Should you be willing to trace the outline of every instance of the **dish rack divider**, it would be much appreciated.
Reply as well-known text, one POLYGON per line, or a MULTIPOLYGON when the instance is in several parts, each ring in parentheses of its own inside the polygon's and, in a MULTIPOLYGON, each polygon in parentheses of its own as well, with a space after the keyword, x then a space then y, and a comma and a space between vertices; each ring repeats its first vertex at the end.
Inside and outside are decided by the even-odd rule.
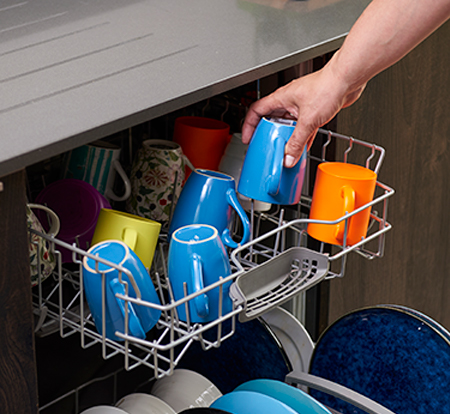
MULTIPOLYGON (((79 333, 81 346, 85 349, 100 343, 103 358, 108 359, 122 353, 124 359, 124 369, 129 370, 144 365, 152 370, 155 379, 170 375, 191 344, 198 340, 205 351, 218 346, 235 332, 236 316, 242 321, 249 320, 288 300, 323 280, 344 276, 348 253, 355 252, 369 260, 382 257, 384 252, 385 234, 392 226, 387 222, 388 200, 395 190, 378 181, 373 201, 353 212, 333 221, 313 221, 331 225, 344 221, 347 228, 349 219, 363 209, 372 207, 371 222, 367 236, 355 245, 331 246, 313 240, 307 235, 306 227, 312 220, 306 218, 312 195, 306 182, 315 162, 340 161, 330 148, 334 146, 340 154, 343 162, 348 162, 353 155, 362 156, 362 161, 358 163, 378 173, 386 153, 382 147, 320 128, 316 141, 322 139, 321 156, 309 155, 307 173, 301 202, 295 206, 275 206, 268 212, 253 212, 253 204, 249 214, 252 227, 251 241, 230 252, 232 274, 205 288, 178 301, 173 300, 168 280, 166 259, 168 250, 166 234, 161 234, 150 273, 162 304, 147 303, 140 299, 139 290, 128 270, 91 255, 84 250, 44 234, 30 230, 46 240, 57 259, 57 264, 50 280, 43 281, 40 274, 38 284, 33 290, 33 306, 36 317, 36 333, 40 335, 58 330, 63 338, 79 333), (126 295, 116 295, 127 304, 133 303, 161 310, 161 318, 144 340, 134 337, 128 333, 128 321, 126 317, 124 332, 115 332, 123 341, 113 341, 99 334, 96 329, 85 300, 82 277, 82 259, 87 256, 118 269, 120 274, 127 274, 137 293, 137 299, 126 295), (219 317, 214 321, 204 324, 185 322, 178 320, 176 308, 181 305, 185 307, 189 316, 188 302, 214 288, 219 288, 222 296, 224 283, 232 282, 230 293, 234 303, 232 311, 223 314, 219 308, 219 317), (59 246, 72 250, 74 264, 62 265, 59 246), (279 261, 280 266, 274 266, 273 261, 279 261), (276 268, 284 269, 278 274, 276 268)), ((239 225, 235 223, 235 233, 239 236, 239 225)))

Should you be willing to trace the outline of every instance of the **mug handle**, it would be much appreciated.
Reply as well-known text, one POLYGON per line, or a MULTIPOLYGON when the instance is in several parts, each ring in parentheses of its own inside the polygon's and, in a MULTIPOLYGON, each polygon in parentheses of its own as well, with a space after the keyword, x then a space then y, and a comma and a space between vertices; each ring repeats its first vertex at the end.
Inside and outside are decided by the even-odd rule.
POLYGON ((109 198, 115 201, 123 201, 129 198, 131 194, 131 183, 120 163, 117 159, 116 159, 112 161, 112 166, 116 171, 119 175, 123 181, 125 186, 125 191, 123 195, 122 196, 118 196, 111 190, 113 189, 108 188, 105 193, 105 197, 109 198))
POLYGON ((278 194, 280 185, 283 166, 284 151, 286 142, 281 138, 279 137, 275 139, 274 146, 274 155, 272 158, 272 162, 270 170, 270 174, 267 178, 265 184, 267 193, 272 196, 276 196, 278 194))
POLYGON ((222 235, 222 239, 225 245, 232 248, 236 248, 240 245, 244 244, 249 241, 250 235, 250 222, 246 213, 239 202, 235 189, 229 188, 226 193, 226 197, 228 202, 231 206, 237 213, 242 223, 244 232, 241 242, 238 244, 231 238, 229 229, 227 228, 223 231, 222 235))
POLYGON ((135 229, 127 227, 123 229, 122 236, 122 240, 130 249, 134 251, 136 247, 137 243, 138 235, 137 231, 135 229))
MULTIPOLYGON (((191 271, 192 285, 194 289, 194 292, 198 292, 204 288, 204 280, 203 269, 200 256, 195 253, 192 256, 191 267, 191 271)), ((196 310, 198 315, 203 318, 209 315, 209 299, 206 294, 202 294, 195 297, 194 301, 196 310)))
POLYGON ((59 218, 55 212, 49 208, 43 205, 39 204, 27 203, 29 204, 27 204, 30 209, 39 209, 44 211, 49 215, 51 219, 50 222, 51 222, 50 229, 46 233, 50 236, 55 236, 59 233, 60 227, 60 222, 59 218))
POLYGON ((195 167, 194 166, 187 156, 184 154, 183 153, 183 157, 184 163, 192 170, 190 171, 195 171, 195 167))
MULTIPOLYGON (((128 311, 129 331, 130 335, 138 338, 145 339, 145 333, 139 320, 137 316, 132 303, 128 303, 128 311)), ((116 294, 126 295, 124 287, 117 278, 113 278, 108 284, 113 294, 117 304, 125 321, 125 305, 122 299, 117 298, 116 294)))
MULTIPOLYGON (((343 212, 342 216, 343 216, 351 212, 355 209, 355 190, 350 186, 346 185, 341 188, 341 195, 344 200, 343 207, 343 212)), ((345 220, 337 224, 335 237, 339 242, 343 242, 344 235, 345 229, 345 220)), ((348 222, 347 231, 347 237, 348 235, 351 221, 351 217, 348 222)))

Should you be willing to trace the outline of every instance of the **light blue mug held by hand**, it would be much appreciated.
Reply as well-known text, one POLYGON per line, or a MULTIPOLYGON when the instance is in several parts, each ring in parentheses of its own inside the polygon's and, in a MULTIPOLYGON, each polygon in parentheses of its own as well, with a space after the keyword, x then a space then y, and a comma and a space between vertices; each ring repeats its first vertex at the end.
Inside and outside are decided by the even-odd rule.
POLYGON ((295 128, 296 122, 278 118, 262 118, 257 127, 250 142, 242 169, 238 188, 238 192, 248 198, 274 204, 285 205, 297 204, 300 200, 306 165, 306 147, 298 163, 293 168, 286 168, 283 164, 285 147, 295 128))
POLYGON ((181 227, 192 224, 206 224, 215 227, 219 232, 223 242, 227 246, 233 248, 237 247, 238 243, 231 238, 229 227, 233 220, 232 211, 234 209, 239 217, 243 228, 243 235, 240 244, 244 244, 249 240, 250 234, 250 223, 246 213, 240 204, 236 192, 236 187, 234 178, 226 174, 214 171, 201 169, 196 169, 190 175, 181 193, 172 218, 169 228, 169 238, 175 230, 181 227))
MULTIPOLYGON (((99 262, 85 255, 83 262, 83 284, 87 301, 98 332, 103 335, 102 306, 102 278, 105 277, 105 337, 119 342, 124 340, 115 335, 116 331, 125 333, 125 320, 126 310, 125 301, 115 296, 119 294, 126 295, 125 285, 128 285, 128 297, 137 298, 135 287, 126 272, 120 272, 117 267, 113 267, 99 262)), ((138 257, 125 243, 115 240, 107 240, 94 245, 87 252, 123 268, 130 272, 143 301, 149 302, 160 305, 160 301, 150 277, 144 266, 138 257)), ((161 315, 161 310, 142 305, 138 305, 128 302, 128 334, 137 338, 144 339, 148 331, 155 326, 161 315)))
MULTIPOLYGON (((189 225, 177 229, 173 234, 169 245, 168 262, 168 276, 175 301, 185 298, 184 285, 186 283, 187 295, 193 294, 231 274, 231 269, 227 253, 216 228, 208 225, 189 225)), ((232 309, 232 302, 228 292, 232 281, 222 284, 222 298, 220 298, 220 286, 212 289, 205 293, 200 294, 188 302, 189 314, 189 321, 196 323, 203 323, 216 320, 219 316, 229 313, 232 309)), ((186 307, 184 303, 177 307, 179 320, 187 321, 186 307)))

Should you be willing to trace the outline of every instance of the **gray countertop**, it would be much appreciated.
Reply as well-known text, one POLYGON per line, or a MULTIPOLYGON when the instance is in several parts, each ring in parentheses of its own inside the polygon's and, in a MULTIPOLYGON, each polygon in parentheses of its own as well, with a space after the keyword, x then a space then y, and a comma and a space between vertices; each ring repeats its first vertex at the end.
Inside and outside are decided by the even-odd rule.
POLYGON ((0 6, 0 177, 59 153, 218 94, 338 48, 352 25, 370 1, 364 0, 143 0, 4 0, 0 6))

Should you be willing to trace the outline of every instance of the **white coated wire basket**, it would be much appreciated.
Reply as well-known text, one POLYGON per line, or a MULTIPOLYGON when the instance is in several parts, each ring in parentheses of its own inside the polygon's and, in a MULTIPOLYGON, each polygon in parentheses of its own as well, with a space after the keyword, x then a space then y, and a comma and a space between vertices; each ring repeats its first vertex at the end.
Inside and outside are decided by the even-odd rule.
MULTIPOLYGON (((395 190, 378 181, 373 201, 336 220, 322 223, 331 225, 344 221, 346 228, 351 217, 366 208, 371 207, 371 223, 366 237, 352 246, 347 245, 345 238, 342 246, 330 246, 313 240, 307 233, 308 215, 312 192, 308 183, 319 162, 337 161, 357 163, 373 170, 378 174, 385 155, 384 149, 379 146, 326 130, 320 130, 316 140, 321 144, 319 156, 309 155, 307 173, 301 202, 294 206, 273 206, 269 212, 255 212, 252 206, 248 213, 251 222, 252 236, 249 242, 229 252, 232 274, 197 292, 177 301, 173 300, 167 273, 167 259, 168 245, 165 234, 161 235, 150 274, 160 299, 160 304, 146 302, 142 300, 132 275, 128 270, 91 255, 84 250, 67 244, 55 238, 30 230, 46 240, 58 261, 52 277, 42 282, 39 274, 39 283, 33 290, 33 305, 36 318, 36 331, 40 336, 57 330, 63 338, 75 334, 80 336, 80 346, 87 349, 95 344, 101 344, 103 358, 108 359, 119 354, 124 355, 124 369, 129 370, 139 366, 145 366, 152 370, 155 379, 170 375, 192 343, 199 341, 205 351, 220 345, 235 332, 236 316, 242 322, 252 319, 283 303, 325 279, 344 276, 348 253, 354 252, 369 260, 384 256, 385 233, 392 227, 387 221, 388 200, 395 190), (127 313, 123 332, 115 332, 121 341, 110 340, 97 332, 84 294, 83 283, 82 261, 85 256, 118 269, 119 275, 126 274, 133 285, 137 295, 133 297, 126 295, 115 295, 124 301, 126 307, 131 303, 161 310, 161 319, 143 340, 129 334, 127 313), (190 322, 189 302, 215 288, 219 288, 219 318, 204 324, 190 322), (231 281, 230 295, 233 300, 233 309, 227 313, 222 312, 224 285, 231 281), (73 262, 70 266, 62 265, 59 250, 62 247, 72 250, 73 262), (176 309, 180 305, 185 307, 187 314, 187 322, 179 320, 176 309)), ((240 228, 237 223, 233 232, 239 237, 240 228)), ((128 287, 122 279, 126 293, 128 287)))

